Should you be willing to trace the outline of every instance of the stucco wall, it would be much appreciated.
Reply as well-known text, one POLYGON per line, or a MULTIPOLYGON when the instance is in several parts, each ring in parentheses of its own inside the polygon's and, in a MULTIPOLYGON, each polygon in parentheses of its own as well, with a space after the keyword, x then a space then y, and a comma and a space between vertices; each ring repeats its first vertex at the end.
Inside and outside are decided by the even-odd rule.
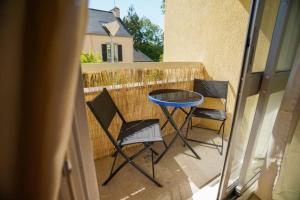
MULTIPOLYGON (((166 0, 165 27, 164 62, 177 61, 202 62, 207 72, 206 79, 223 80, 230 80, 228 100, 228 115, 229 119, 227 123, 231 125, 231 118, 233 111, 234 104, 241 66, 249 15, 250 0, 229 0, 225 1, 213 0, 208 1, 204 0, 166 0)), ((229 126, 227 125, 227 134, 229 130, 229 126)))
MULTIPOLYGON (((106 43, 110 43, 110 38, 107 36, 98 35, 86 34, 84 40, 82 52, 89 52, 100 53, 100 55, 102 54, 101 45, 106 43)), ((113 42, 117 43, 122 45, 123 57, 123 62, 133 62, 133 38, 127 37, 114 37, 113 40, 113 42)))

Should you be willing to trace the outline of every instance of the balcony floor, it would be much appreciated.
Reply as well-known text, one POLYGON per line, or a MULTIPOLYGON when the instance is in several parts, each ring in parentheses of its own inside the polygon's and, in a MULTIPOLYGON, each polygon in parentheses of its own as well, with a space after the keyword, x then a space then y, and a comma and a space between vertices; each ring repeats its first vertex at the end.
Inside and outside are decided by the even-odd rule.
MULTIPOLYGON (((194 158, 192 152, 183 146, 179 138, 175 143, 155 167, 155 177, 164 187, 159 188, 134 168, 128 164, 105 186, 100 185, 108 175, 113 159, 112 157, 107 157, 103 159, 95 161, 97 176, 99 184, 101 200, 125 200, 147 199, 152 200, 157 199, 161 200, 194 199, 199 199, 200 195, 207 195, 207 199, 213 199, 216 193, 218 182, 214 184, 214 188, 212 192, 212 186, 208 188, 204 186, 213 180, 219 175, 221 171, 224 154, 221 156, 216 148, 202 145, 202 144, 191 142, 190 143, 202 159, 200 160, 194 158), (210 192, 215 194, 208 194, 210 192)), ((217 143, 221 143, 221 138, 202 129, 193 128, 192 132, 189 132, 189 136, 203 140, 208 141, 212 139, 217 143)), ((134 161, 151 174, 151 156, 150 151, 146 151, 134 161)), ((159 143, 154 145, 155 150, 161 153, 165 146, 159 143)), ((167 144, 174 135, 165 137, 167 144)), ((117 164, 123 161, 119 156, 117 164)), ((227 145, 226 140, 224 150, 227 145)), ((134 153, 138 149, 133 149, 134 153)))

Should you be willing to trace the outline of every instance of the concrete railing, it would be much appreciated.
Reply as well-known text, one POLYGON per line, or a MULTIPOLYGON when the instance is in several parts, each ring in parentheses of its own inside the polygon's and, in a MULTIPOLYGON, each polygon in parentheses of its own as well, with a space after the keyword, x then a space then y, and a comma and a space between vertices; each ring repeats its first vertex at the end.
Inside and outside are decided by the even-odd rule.
MULTIPOLYGON (((167 88, 178 88, 191 90, 193 86, 192 81, 195 78, 205 79, 204 66, 200 63, 176 62, 177 63, 172 62, 168 63, 125 63, 103 64, 82 64, 84 87, 86 101, 95 97, 104 87, 108 88, 111 95, 123 114, 127 121, 150 118, 159 118, 163 124, 165 118, 158 106, 148 101, 147 94, 154 89, 167 88)), ((87 107, 88 120, 90 136, 93 144, 94 158, 98 159, 113 153, 113 148, 103 131, 88 108, 87 107)), ((122 122, 116 117, 113 121, 110 128, 116 138, 122 122)), ((179 124, 183 121, 185 116, 179 111, 174 117, 179 124)), ((164 130, 163 134, 165 135, 174 131, 169 124, 164 130)))

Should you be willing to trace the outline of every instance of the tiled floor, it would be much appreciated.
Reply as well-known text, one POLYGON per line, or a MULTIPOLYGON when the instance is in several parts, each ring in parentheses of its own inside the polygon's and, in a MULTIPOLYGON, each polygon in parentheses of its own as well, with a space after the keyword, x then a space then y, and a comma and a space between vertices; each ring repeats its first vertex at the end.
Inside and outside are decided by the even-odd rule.
MULTIPOLYGON (((109 173, 113 158, 109 157, 99 160, 95 162, 100 191, 101 200, 127 200, 146 199, 153 200, 157 199, 162 200, 193 199, 203 199, 208 200, 210 196, 215 196, 217 188, 218 181, 214 181, 212 185, 204 187, 205 185, 213 180, 220 174, 224 157, 224 153, 222 157, 215 147, 208 147, 197 143, 189 142, 200 156, 201 160, 195 159, 191 151, 184 147, 179 139, 178 139, 175 144, 165 155, 159 163, 155 165, 155 173, 156 179, 163 185, 162 189, 158 187, 150 181, 134 168, 129 165, 125 166, 105 187, 101 185, 109 173), (207 195, 207 198, 200 198, 199 195, 203 195, 207 195), (215 194, 207 194, 212 192, 215 194)), ((194 128, 189 135, 194 138, 200 138, 207 141, 214 139, 215 143, 220 143, 221 139, 205 130, 194 128)), ((146 151, 135 161, 151 174, 151 155, 149 151, 146 151)), ((160 153, 165 147, 161 144, 157 144, 153 147, 160 153)), ((172 135, 165 138, 167 142, 174 136, 172 135)), ((119 156, 118 162, 119 164, 122 160, 119 156)), ((133 152, 138 151, 135 148, 133 152)))

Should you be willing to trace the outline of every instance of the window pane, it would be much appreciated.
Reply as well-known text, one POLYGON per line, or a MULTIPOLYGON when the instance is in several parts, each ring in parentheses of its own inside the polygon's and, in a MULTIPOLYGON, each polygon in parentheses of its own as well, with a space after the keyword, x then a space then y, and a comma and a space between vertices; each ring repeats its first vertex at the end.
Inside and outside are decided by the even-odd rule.
POLYGON ((111 62, 111 45, 109 44, 107 44, 107 61, 110 62, 111 62))
POLYGON ((118 56, 118 45, 117 44, 113 44, 114 46, 114 61, 117 62, 119 61, 118 56))
POLYGON ((247 170, 246 177, 246 182, 247 182, 258 173, 263 165, 268 147, 269 142, 271 138, 273 126, 274 126, 275 121, 281 102, 284 92, 285 91, 279 91, 281 92, 272 93, 274 94, 270 95, 266 109, 266 112, 263 119, 261 128, 258 134, 255 146, 254 147, 254 151, 252 155, 250 164, 247 170))
POLYGON ((279 6, 279 0, 266 0, 263 12, 261 24, 259 32, 257 44, 256 49, 254 54, 252 72, 260 72, 265 70, 267 60, 270 46, 274 28, 277 15, 277 13, 279 6))
POLYGON ((241 125, 237 140, 234 143, 234 152, 231 170, 231 173, 229 181, 229 186, 239 177, 241 168, 249 137, 254 116, 256 109, 257 104, 259 95, 257 95, 259 94, 247 97, 244 113, 242 118, 241 125))
POLYGON ((285 28, 284 33, 282 44, 280 50, 278 62, 276 68, 277 71, 289 70, 292 66, 295 54, 296 54, 297 46, 299 45, 300 41, 300 21, 299 23, 300 15, 300 2, 299 0, 297 1, 293 1, 289 2, 292 3, 290 12, 287 21, 288 19, 287 24, 285 28))
MULTIPOLYGON (((113 50, 114 62, 118 62, 119 61, 118 56, 118 44, 114 43, 113 44, 113 50)), ((112 54, 111 48, 111 44, 107 44, 107 59, 110 63, 112 58, 111 52, 112 54)))

